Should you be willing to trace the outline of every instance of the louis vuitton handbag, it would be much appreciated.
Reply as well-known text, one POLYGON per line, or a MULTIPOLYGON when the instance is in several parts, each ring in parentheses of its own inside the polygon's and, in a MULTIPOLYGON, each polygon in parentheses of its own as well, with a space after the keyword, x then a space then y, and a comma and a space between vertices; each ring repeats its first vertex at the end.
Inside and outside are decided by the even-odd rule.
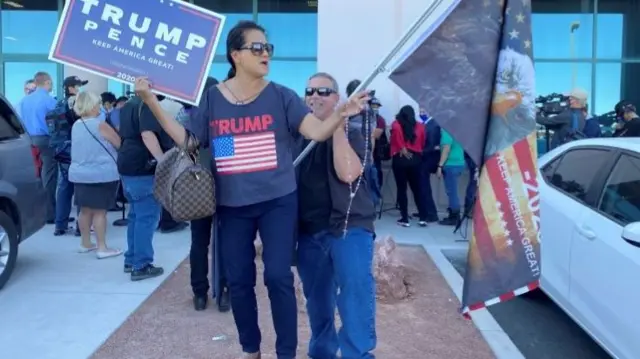
POLYGON ((178 145, 164 154, 159 160, 156 167, 153 192, 156 198, 176 221, 190 221, 210 216, 215 213, 215 186, 212 173, 198 162, 198 142, 190 132, 186 131, 186 137, 182 146, 178 145))

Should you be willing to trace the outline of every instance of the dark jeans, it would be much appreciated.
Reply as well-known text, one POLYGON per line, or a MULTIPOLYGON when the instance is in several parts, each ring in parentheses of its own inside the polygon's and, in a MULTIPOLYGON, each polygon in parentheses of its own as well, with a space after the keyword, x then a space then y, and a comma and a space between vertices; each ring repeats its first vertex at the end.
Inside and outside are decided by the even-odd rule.
POLYGON ((175 221, 169 212, 163 207, 162 208, 161 215, 158 227, 162 230, 168 230, 173 228, 179 225, 181 223, 176 221, 175 221))
POLYGON ((466 159, 466 164, 469 171, 469 181, 466 189, 465 198, 464 204, 465 208, 469 209, 468 207, 472 205, 477 191, 477 179, 475 178, 476 166, 471 159, 466 159))
POLYGON ((444 166, 442 171, 443 171, 445 190, 448 197, 449 203, 449 209, 453 212, 460 212, 460 201, 458 191, 458 186, 459 180, 464 170, 464 166, 444 166))
POLYGON ((311 236, 300 236, 298 243, 298 270, 303 286, 311 330, 311 337, 308 350, 308 357, 315 359, 335 359, 339 348, 343 358, 375 358, 371 353, 375 348, 377 339, 375 326, 376 300, 375 282, 372 272, 374 241, 372 233, 360 228, 353 228, 348 230, 346 237, 332 235, 327 230, 311 236), (336 305, 343 325, 337 333, 335 326, 335 315, 336 305))
POLYGON ((378 180, 378 184, 381 188, 383 184, 383 177, 382 164, 382 160, 379 158, 374 158, 374 163, 376 170, 378 180))
POLYGON ((58 179, 58 163, 54 158, 54 151, 50 146, 50 136, 33 136, 31 137, 33 145, 38 148, 42 162, 41 176, 43 185, 47 195, 47 202, 45 203, 47 216, 47 221, 55 221, 56 205, 57 179, 58 179))
MULTIPOLYGON (((420 166, 420 175, 421 195, 423 207, 426 213, 426 217, 436 219, 438 218, 438 214, 436 205, 433 197, 433 193, 430 180, 433 172, 434 174, 433 161, 427 162, 423 161, 420 166)), ((437 161, 435 165, 437 169, 437 161)))
POLYGON ((57 192, 56 199, 55 226, 56 230, 67 230, 72 204, 72 200, 74 192, 74 184, 70 182, 69 183, 68 174, 69 165, 60 163, 58 169, 57 192))
POLYGON ((134 270, 139 270, 153 263, 154 255, 152 240, 160 218, 161 210, 161 206, 155 198, 153 194, 153 184, 154 176, 122 176, 122 182, 124 194, 129 204, 128 217, 127 238, 128 248, 124 255, 125 259, 125 265, 132 265, 134 270))
MULTIPOLYGON (((191 221, 191 238, 190 259, 191 273, 190 277, 192 289, 195 296, 207 296, 209 289, 209 282, 208 278, 209 270, 209 258, 208 256, 210 244, 215 245, 212 241, 212 231, 213 217, 211 216, 191 221)), ((221 276, 221 283, 225 284, 224 276, 221 276)), ((215 297, 221 293, 213 293, 215 297)))
POLYGON ((297 192, 288 195, 268 201, 240 207, 232 207, 218 206, 217 213, 219 224, 218 234, 229 290, 231 306, 243 351, 247 353, 259 352, 261 343, 261 335, 258 323, 257 302, 254 288, 256 284, 255 246, 256 232, 259 232, 263 247, 262 258, 264 265, 264 280, 271 304, 272 317, 277 338, 275 347, 278 359, 295 359, 297 343, 297 304, 294 289, 294 281, 291 266, 295 241, 295 229, 298 211, 297 200, 297 192))
POLYGON ((409 216, 408 211, 408 202, 407 191, 409 186, 414 196, 414 201, 418 210, 420 220, 426 220, 427 218, 423 205, 420 184, 420 160, 419 156, 415 155, 417 158, 413 160, 409 160, 399 155, 395 155, 392 161, 392 167, 396 183, 397 191, 397 200, 402 219, 408 220, 409 216))

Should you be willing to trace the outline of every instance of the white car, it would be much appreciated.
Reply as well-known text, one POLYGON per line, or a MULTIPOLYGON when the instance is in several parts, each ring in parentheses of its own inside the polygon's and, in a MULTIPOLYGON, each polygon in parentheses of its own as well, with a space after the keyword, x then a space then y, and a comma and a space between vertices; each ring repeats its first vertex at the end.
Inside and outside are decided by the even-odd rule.
POLYGON ((541 246, 542 258, 541 289, 616 359, 636 359, 640 357, 640 138, 603 138, 574 141, 554 149, 539 159, 540 174, 538 178, 541 199, 540 208, 542 239, 541 246))

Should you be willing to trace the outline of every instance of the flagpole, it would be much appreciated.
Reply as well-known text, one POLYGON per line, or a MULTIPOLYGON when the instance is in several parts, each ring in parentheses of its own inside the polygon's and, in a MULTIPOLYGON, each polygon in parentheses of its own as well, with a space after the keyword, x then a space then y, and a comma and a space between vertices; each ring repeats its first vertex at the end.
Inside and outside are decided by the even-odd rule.
MULTIPOLYGON (((371 74, 365 78, 352 94, 354 96, 361 91, 367 88, 379 74, 385 71, 386 67, 389 63, 416 32, 420 27, 433 13, 438 6, 444 2, 444 0, 435 0, 414 23, 405 33, 391 50, 375 68, 371 74)), ((312 140, 294 161, 294 166, 296 166, 306 157, 316 144, 316 142, 312 140)), ((454 2, 460 2, 455 0, 454 0, 454 2)))

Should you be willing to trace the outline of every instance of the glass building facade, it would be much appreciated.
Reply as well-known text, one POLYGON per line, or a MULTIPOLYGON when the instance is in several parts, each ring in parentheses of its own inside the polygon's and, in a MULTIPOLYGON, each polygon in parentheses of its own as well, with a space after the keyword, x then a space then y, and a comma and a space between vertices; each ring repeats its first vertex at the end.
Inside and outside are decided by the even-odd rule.
MULTIPOLYGON (((640 66, 640 0, 532 0, 533 41, 536 69, 537 92, 541 95, 567 91, 575 86, 582 87, 591 94, 591 111, 595 113, 609 112, 622 97, 640 104, 640 66)), ((244 19, 255 20, 265 27, 271 42, 276 45, 270 77, 302 94, 305 79, 317 70, 317 0, 190 0, 194 4, 227 15, 227 20, 211 71, 212 76, 223 80, 229 68, 225 55, 225 39, 227 31, 238 21, 244 19)), ((64 0, 3 0, 0 12, 0 34, 2 50, 0 54, 0 89, 11 102, 16 102, 22 95, 23 83, 38 71, 48 71, 60 84, 64 75, 62 66, 48 61, 47 57, 64 0)), ((124 93, 125 87, 117 82, 109 80, 108 89, 118 95, 124 93)), ((382 19, 385 14, 377 14, 382 19)))

